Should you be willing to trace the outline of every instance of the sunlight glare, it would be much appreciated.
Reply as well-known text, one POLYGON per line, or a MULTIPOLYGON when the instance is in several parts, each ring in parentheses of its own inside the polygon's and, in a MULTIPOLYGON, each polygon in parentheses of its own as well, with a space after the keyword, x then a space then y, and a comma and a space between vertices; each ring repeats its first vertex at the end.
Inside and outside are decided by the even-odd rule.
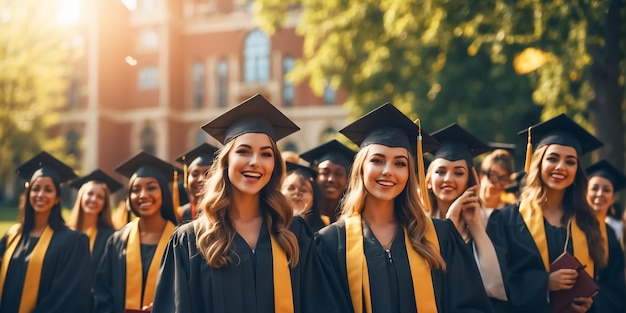
POLYGON ((62 0, 60 4, 60 8, 57 14, 57 19, 61 24, 69 25, 77 23, 79 19, 80 15, 80 5, 79 0, 62 0))

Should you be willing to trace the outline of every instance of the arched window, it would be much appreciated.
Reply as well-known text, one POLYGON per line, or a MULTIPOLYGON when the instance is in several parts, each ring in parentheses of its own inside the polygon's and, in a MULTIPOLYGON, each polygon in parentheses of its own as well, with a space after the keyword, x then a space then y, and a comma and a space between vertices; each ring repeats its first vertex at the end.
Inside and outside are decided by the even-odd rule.
POLYGON ((66 140, 67 154, 77 156, 79 153, 79 145, 80 135, 77 131, 73 130, 71 130, 67 132, 66 136, 66 140))
POLYGON ((227 106, 228 92, 228 63, 224 60, 220 60, 217 66, 217 106, 222 108, 227 106))
POLYGON ((193 71, 193 108, 199 109, 203 107, 204 101, 205 70, 203 62, 201 62, 197 62, 193 64, 192 73, 193 71))
POLYGON ((292 106, 295 96, 295 88, 294 84, 286 79, 286 75, 293 70, 295 63, 294 57, 285 57, 283 60, 283 106, 288 107, 292 106))
POLYGON ((265 82, 269 81, 270 73, 270 39, 265 33, 259 30, 254 30, 246 37, 244 47, 244 82, 265 82))
POLYGON ((156 150, 156 134, 154 130, 151 126, 147 125, 142 129, 140 136, 141 149, 146 152, 150 153, 151 154, 155 154, 156 150))

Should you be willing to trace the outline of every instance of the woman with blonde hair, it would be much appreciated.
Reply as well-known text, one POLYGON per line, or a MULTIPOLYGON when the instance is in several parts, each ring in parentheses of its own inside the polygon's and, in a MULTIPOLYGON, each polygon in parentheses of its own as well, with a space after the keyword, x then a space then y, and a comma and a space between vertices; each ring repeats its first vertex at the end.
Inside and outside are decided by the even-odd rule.
POLYGON ((200 203, 201 216, 194 221, 179 227, 170 240, 162 265, 152 313, 172 312, 345 312, 345 308, 336 304, 333 285, 328 283, 316 258, 312 243, 312 235, 301 218, 293 217, 293 209, 279 190, 286 169, 275 141, 299 130, 297 126, 259 94, 204 125, 203 129, 225 144, 218 152, 205 187, 204 196, 200 203))
POLYGON ((78 190, 77 197, 73 206, 68 225, 71 228, 87 235, 89 239, 92 259, 92 270, 95 276, 96 269, 104 253, 105 244, 108 239, 115 231, 112 221, 112 213, 111 194, 121 189, 123 185, 101 170, 95 170, 95 171, 72 182, 70 186, 78 190))
MULTIPOLYGON (((351 169, 346 197, 342 203, 342 212, 340 220, 319 231, 317 247, 321 255, 326 256, 325 265, 341 279, 342 294, 356 312, 490 312, 491 308, 471 253, 450 221, 430 219, 421 207, 418 199, 415 158, 418 126, 388 102, 339 131, 361 147, 351 169)), ((434 142, 428 135, 423 134, 425 142, 434 142)))
MULTIPOLYGON (((563 114, 544 122, 533 126, 519 134, 529 139, 529 149, 526 162, 526 183, 521 196, 520 203, 493 212, 487 226, 487 231, 495 247, 499 258, 508 300, 501 309, 502 312, 549 312, 563 309, 552 307, 554 301, 551 297, 556 291, 571 289, 580 273, 575 269, 562 269, 551 271, 551 263, 564 253, 571 253, 582 263, 585 271, 593 278, 598 270, 606 265, 598 221, 585 199, 587 180, 581 165, 581 159, 584 154, 600 147, 602 143, 563 114), (537 149, 531 154, 533 145, 537 149)), ((583 313, 591 308, 593 301, 590 295, 580 295, 567 305, 567 309, 583 313)))

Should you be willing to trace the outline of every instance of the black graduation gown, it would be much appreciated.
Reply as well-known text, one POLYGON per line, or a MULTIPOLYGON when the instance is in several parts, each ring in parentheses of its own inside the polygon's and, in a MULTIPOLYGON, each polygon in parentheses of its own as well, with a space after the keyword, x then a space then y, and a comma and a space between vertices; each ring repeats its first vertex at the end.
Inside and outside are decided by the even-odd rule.
MULTIPOLYGON (((519 205, 515 204, 501 210, 494 211, 489 220, 487 227, 487 232, 493 243, 499 260, 508 300, 507 302, 500 302, 497 307, 497 312, 531 312, 536 313, 551 312, 548 296, 549 274, 546 270, 539 251, 519 211, 519 205)), ((558 227, 550 225, 544 217, 544 224, 550 264, 562 254, 567 235, 567 227, 558 227)), ((574 254, 572 240, 570 239, 567 248, 568 253, 574 254)))
MULTIPOLYGON (((447 267, 446 271, 436 270, 431 271, 436 304, 439 313, 474 312, 492 312, 491 307, 483 286, 481 278, 471 253, 451 222, 447 220, 433 220, 438 237, 441 253, 447 267)), ((363 223, 363 247, 367 262, 370 285, 370 293, 372 301, 372 312, 376 313, 399 312, 416 312, 416 306, 408 257, 405 245, 404 231, 401 227, 397 229, 390 251, 391 257, 382 247, 365 223, 363 223)), ((341 220, 326 227, 320 231, 316 240, 316 246, 319 253, 325 257, 325 263, 336 276, 341 278, 341 284, 342 295, 352 308, 347 276, 346 259, 346 235, 345 222, 341 220)))
MULTIPOLYGON (((180 226, 172 236, 166 250, 160 271, 152 313, 171 312, 256 313, 265 313, 274 312, 274 291, 271 243, 267 224, 263 222, 254 253, 249 247, 243 238, 237 234, 234 239, 233 248, 237 254, 230 254, 238 262, 219 269, 211 268, 197 249, 193 222, 180 226)), ((290 229, 298 238, 300 257, 297 267, 291 268, 291 280, 295 312, 346 312, 347 304, 340 305, 335 298, 335 284, 330 283, 321 266, 313 248, 312 234, 301 217, 294 217, 290 229)))
POLYGON ((601 291, 593 298, 593 304, 589 312, 602 313, 621 313, 626 312, 626 306, 625 302, 626 296, 626 291, 624 275, 624 255, 618 240, 613 229, 608 225, 601 225, 607 228, 607 232, 609 255, 607 266, 596 270, 598 284, 601 291))
POLYGON ((191 204, 189 203, 187 203, 182 206, 181 207, 182 214, 180 224, 184 224, 193 221, 194 219, 191 214, 191 204))
MULTIPOLYGON (((131 227, 130 223, 116 231, 110 236, 105 246, 104 254, 96 271, 96 278, 94 288, 94 299, 95 305, 94 312, 101 313, 119 313, 124 311, 126 290, 126 249, 129 231, 127 229, 131 227)), ((144 255, 145 249, 141 249, 142 269, 149 268, 150 264, 145 264, 151 260, 154 255, 144 255)))
MULTIPOLYGON (((89 239, 83 234, 65 227, 60 230, 54 231, 43 262, 39 284, 37 303, 33 312, 41 313, 46 312, 88 312, 91 304, 91 285, 90 272, 89 239)), ((24 258, 31 255, 38 238, 23 238, 16 248, 10 261, 2 297, 0 301, 0 313, 6 313, 18 312, 28 261, 24 258)), ((2 245, 6 246, 7 235, 4 236, 2 245)))
POLYGON ((93 274, 94 279, 95 277, 96 271, 99 264, 104 254, 106 244, 109 238, 116 230, 112 228, 107 226, 98 226, 98 231, 94 243, 93 249, 91 253, 91 259, 93 274))

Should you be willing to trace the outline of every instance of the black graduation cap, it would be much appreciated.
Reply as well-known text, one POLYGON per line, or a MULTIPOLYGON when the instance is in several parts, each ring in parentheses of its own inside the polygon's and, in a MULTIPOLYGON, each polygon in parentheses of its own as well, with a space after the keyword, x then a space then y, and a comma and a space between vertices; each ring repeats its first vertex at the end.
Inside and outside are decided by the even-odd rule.
POLYGON ((285 161, 286 165, 287 172, 288 174, 294 171, 298 171, 304 174, 307 178, 311 178, 314 180, 317 176, 318 172, 313 169, 309 167, 295 163, 287 161, 286 162, 285 161))
POLYGON ((526 174, 527 173, 523 170, 511 174, 512 181, 510 185, 505 188, 505 191, 509 193, 518 193, 523 186, 522 180, 523 180, 526 174))
POLYGON ((89 174, 74 180, 70 185, 72 187, 76 189, 80 189, 84 184, 90 181, 106 184, 110 192, 113 193, 122 188, 124 184, 122 184, 103 171, 98 168, 89 174))
POLYGON ((610 163, 606 160, 602 160, 592 165, 585 170, 589 178, 595 176, 599 176, 607 179, 613 184, 614 193, 622 189, 626 186, 626 177, 623 173, 610 163))
POLYGON ((56 183, 63 183, 68 181, 77 177, 72 168, 67 165, 43 150, 37 155, 18 167, 16 173, 21 177, 30 182, 35 177, 51 177, 56 183))
POLYGON ((488 145, 492 150, 501 149, 508 151, 509 153, 513 155, 515 151, 516 147, 516 145, 511 143, 491 142, 489 142, 488 145))
POLYGON ((160 159, 146 152, 142 151, 117 167, 115 171, 123 175, 129 179, 135 175, 138 177, 152 177, 167 183, 168 182, 172 182, 174 177, 174 170, 178 173, 181 172, 171 164, 160 159))
POLYGON ((218 148, 211 145, 207 143, 202 143, 202 144, 187 152, 176 159, 176 161, 187 166, 196 165, 204 166, 208 166, 212 165, 214 160, 215 154, 218 148))
POLYGON ((356 152, 347 147, 336 140, 332 140, 317 147, 305 152, 300 155, 301 158, 307 161, 312 165, 316 165, 327 160, 344 167, 347 169, 350 168, 353 162, 356 152))
MULTIPOLYGON (((536 124, 530 127, 530 140, 535 149, 550 144, 555 144, 572 147, 576 150, 579 157, 602 146, 604 144, 564 114, 561 114, 549 120, 536 124)), ((529 129, 525 129, 517 133, 527 139, 529 129)))
POLYGON ((225 144, 241 134, 250 133, 262 133, 266 134, 276 141, 289 135, 301 129, 261 95, 257 94, 202 126, 202 129, 221 142, 225 144))
MULTIPOLYGON (((390 103, 386 103, 363 116, 339 131, 360 147, 364 147, 371 144, 380 144, 391 147, 403 147, 415 154, 417 151, 417 139, 419 131, 419 127, 405 115, 390 103)), ((435 150, 438 146, 438 142, 433 137, 422 131, 423 145, 424 152, 435 150)))
POLYGON ((434 153, 434 159, 441 158, 451 161, 465 160, 468 162, 468 166, 473 166, 473 158, 481 154, 491 151, 492 148, 457 124, 453 123, 437 131, 432 133, 432 135, 436 140, 440 142, 440 146, 434 153))

